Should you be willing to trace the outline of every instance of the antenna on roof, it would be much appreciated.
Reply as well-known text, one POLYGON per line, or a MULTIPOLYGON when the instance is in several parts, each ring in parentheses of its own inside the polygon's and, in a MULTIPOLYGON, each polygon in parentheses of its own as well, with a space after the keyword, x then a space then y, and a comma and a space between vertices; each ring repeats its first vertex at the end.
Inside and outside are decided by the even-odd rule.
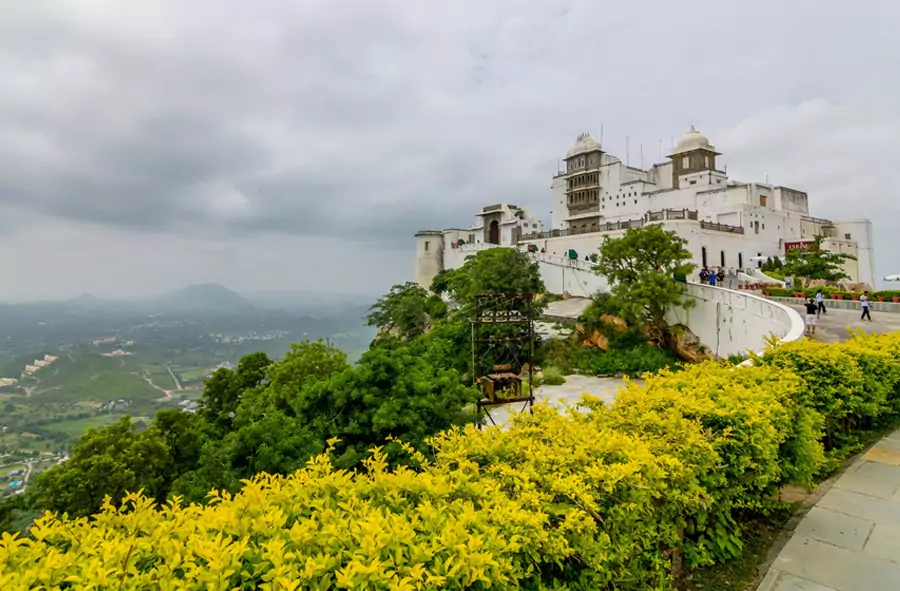
POLYGON ((659 141, 659 162, 663 162, 663 141, 661 138, 659 141))
POLYGON ((599 141, 601 149, 602 149, 603 145, 603 141, 604 131, 603 123, 601 121, 600 130, 600 134, 599 141))
POLYGON ((629 139, 627 135, 626 136, 626 166, 629 166, 630 162, 630 158, 629 139))
POLYGON ((639 145, 640 163, 640 167, 643 171, 644 167, 643 152, 643 147, 642 143, 640 144, 639 145))

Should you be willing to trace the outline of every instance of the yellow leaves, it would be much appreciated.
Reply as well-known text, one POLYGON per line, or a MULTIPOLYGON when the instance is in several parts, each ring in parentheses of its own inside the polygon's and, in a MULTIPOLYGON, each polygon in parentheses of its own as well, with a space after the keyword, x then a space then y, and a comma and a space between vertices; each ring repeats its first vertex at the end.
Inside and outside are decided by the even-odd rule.
POLYGON ((29 538, 0 535, 0 574, 3 590, 19 591, 67 585, 77 588, 176 591, 255 589, 269 591, 393 589, 403 591, 449 588, 577 588, 662 589, 668 579, 668 549, 682 545, 687 561, 710 562, 715 551, 741 542, 729 521, 735 508, 752 507, 783 481, 804 479, 823 459, 817 423, 807 402, 824 405, 840 394, 841 409, 872 406, 860 388, 879 389, 899 410, 900 338, 896 335, 856 336, 844 345, 801 344, 780 346, 756 367, 736 368, 710 362, 650 377, 644 386, 629 384, 612 406, 587 397, 581 412, 536 406, 533 415, 518 414, 509 430, 455 428, 432 438, 434 455, 428 458, 401 443, 416 466, 389 469, 383 450, 376 448, 359 473, 335 470, 326 453, 310 459, 304 468, 286 477, 261 474, 246 482, 241 493, 234 495, 211 491, 207 505, 186 505, 176 497, 160 508, 136 492, 118 508, 107 504, 95 518, 74 520, 47 515, 37 519, 29 538), (827 387, 827 397, 809 391, 810 382, 827 387), (697 534, 682 539, 678 529, 686 525, 697 534))

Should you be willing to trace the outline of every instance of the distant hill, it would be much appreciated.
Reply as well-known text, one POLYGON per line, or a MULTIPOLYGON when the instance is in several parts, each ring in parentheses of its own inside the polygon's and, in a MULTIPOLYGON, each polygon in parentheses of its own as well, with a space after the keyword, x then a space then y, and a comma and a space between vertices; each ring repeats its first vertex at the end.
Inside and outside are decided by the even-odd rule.
POLYGON ((95 296, 85 293, 80 296, 65 301, 64 304, 66 304, 82 308, 98 309, 108 307, 112 303, 95 296))
POLYGON ((168 293, 153 302, 164 307, 182 310, 187 310, 225 312, 233 312, 238 313, 256 310, 251 302, 239 294, 219 284, 196 284, 168 293))

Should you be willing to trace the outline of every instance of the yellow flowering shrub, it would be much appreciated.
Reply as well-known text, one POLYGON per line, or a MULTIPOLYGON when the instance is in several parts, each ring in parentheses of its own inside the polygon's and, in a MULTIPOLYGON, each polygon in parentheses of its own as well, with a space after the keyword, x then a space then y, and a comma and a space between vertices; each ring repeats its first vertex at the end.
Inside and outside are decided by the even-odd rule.
POLYGON ((161 508, 135 493, 119 508, 108 504, 94 518, 40 517, 26 537, 0 536, 0 587, 3 591, 48 590, 276 590, 571 589, 665 590, 673 587, 671 563, 681 557, 694 566, 728 558, 740 550, 742 513, 764 508, 780 485, 808 481, 823 461, 823 421, 833 432, 847 421, 883 418, 900 405, 900 335, 858 336, 841 345, 805 343, 774 347, 757 359, 757 367, 728 367, 711 362, 647 378, 646 385, 629 384, 611 406, 588 397, 582 410, 561 412, 542 406, 515 418, 507 429, 453 429, 433 438, 433 454, 423 455, 406 448, 413 466, 390 469, 378 448, 359 473, 335 469, 325 454, 288 477, 259 474, 234 496, 215 494, 207 505, 183 505, 175 498, 161 508))
POLYGON ((803 341, 770 348, 760 356, 752 356, 756 364, 792 372, 801 378, 802 388, 797 399, 799 403, 820 413, 825 423, 825 446, 830 449, 847 448, 851 451, 864 441, 860 440, 861 433, 880 424, 881 420, 900 410, 900 398, 897 393, 900 385, 900 332, 880 335, 867 335, 858 333, 845 342, 831 344, 803 341))

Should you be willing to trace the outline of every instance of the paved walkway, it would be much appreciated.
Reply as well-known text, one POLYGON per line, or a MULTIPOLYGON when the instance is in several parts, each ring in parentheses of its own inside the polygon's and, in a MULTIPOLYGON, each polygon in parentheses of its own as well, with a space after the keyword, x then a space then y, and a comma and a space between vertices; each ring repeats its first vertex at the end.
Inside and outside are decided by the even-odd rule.
POLYGON ((790 539, 781 551, 758 589, 762 591, 885 591, 900 589, 900 430, 882 440, 854 462, 801 521, 790 539))
POLYGON ((588 298, 574 297, 568 299, 555 301, 548 304, 544 312, 544 316, 554 318, 561 318, 576 319, 581 316, 590 304, 592 300, 588 298))
MULTIPOLYGON (((575 405, 585 392, 602 399, 605 403, 611 403, 615 398, 620 388, 625 384, 625 380, 614 378, 605 378, 576 375, 568 375, 564 384, 552 386, 544 385, 535 389, 535 403, 547 403, 551 406, 562 408, 566 405, 575 405)), ((508 422, 512 414, 523 411, 527 406, 523 403, 511 404, 490 408, 490 415, 496 425, 502 425, 508 422)), ((643 383, 640 379, 632 381, 643 383)), ((489 419, 486 424, 491 424, 489 419)))
MULTIPOLYGON (((781 550, 758 589, 762 591, 876 591, 900 589, 900 430, 879 442, 851 465, 803 518, 787 543, 781 550)), ((819 318, 815 340, 830 342, 846 340, 848 327, 876 333, 900 330, 900 314, 872 313, 873 322, 860 321, 860 311, 832 309, 819 318)), ((795 307, 804 316, 805 310, 795 307)))
MULTIPOLYGON (((872 322, 860 320, 861 311, 837 309, 829 309, 825 315, 820 316, 814 339, 819 341, 830 342, 845 340, 848 336, 847 328, 860 329, 866 332, 878 333, 900 331, 900 314, 879 312, 872 312, 872 322)), ((805 308, 798 306, 791 306, 796 310, 805 318, 805 308)))

